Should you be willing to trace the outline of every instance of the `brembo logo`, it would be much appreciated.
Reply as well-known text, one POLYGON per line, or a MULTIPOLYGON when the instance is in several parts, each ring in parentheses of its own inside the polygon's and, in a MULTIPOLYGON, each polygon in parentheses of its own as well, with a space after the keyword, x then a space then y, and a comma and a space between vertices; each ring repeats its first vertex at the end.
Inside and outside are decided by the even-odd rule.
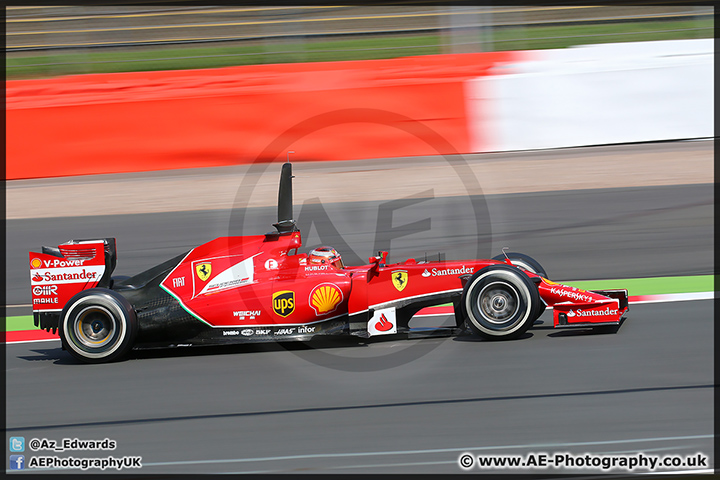
POLYGON ((592 297, 576 292, 555 288, 551 288, 550 291, 553 294, 563 297, 568 297, 577 300, 581 301, 590 302, 593 300, 592 297))
POLYGON ((441 269, 433 268, 429 272, 426 268, 422 274, 423 277, 437 276, 456 275, 472 274, 474 270, 474 267, 470 267, 462 266, 461 268, 451 269, 441 269))

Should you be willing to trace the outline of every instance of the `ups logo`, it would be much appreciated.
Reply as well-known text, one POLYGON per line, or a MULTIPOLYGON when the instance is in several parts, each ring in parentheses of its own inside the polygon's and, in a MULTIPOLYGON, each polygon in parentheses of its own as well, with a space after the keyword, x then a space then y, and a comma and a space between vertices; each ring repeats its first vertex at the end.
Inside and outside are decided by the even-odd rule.
POLYGON ((294 312, 295 304, 295 293, 292 291, 281 291, 273 294, 272 299, 274 312, 283 317, 286 317, 294 312))

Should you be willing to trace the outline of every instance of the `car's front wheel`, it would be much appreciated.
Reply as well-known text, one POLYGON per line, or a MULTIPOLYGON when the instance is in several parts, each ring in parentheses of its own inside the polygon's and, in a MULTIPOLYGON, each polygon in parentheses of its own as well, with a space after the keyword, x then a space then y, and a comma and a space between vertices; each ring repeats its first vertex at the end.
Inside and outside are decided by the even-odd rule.
POLYGON ((475 273, 466 284, 461 301, 467 324, 473 332, 485 338, 494 340, 501 339, 512 339, 520 337, 534 322, 536 313, 541 302, 537 287, 526 275, 517 269, 508 265, 493 265, 482 269, 475 273))
POLYGON ((512 264, 524 270, 529 271, 545 278, 549 278, 545 270, 540 263, 530 256, 516 252, 506 252, 508 253, 495 256, 492 260, 502 261, 506 261, 506 255, 512 264))
POLYGON ((118 293, 104 288, 95 288, 80 292, 69 301, 61 313, 60 322, 60 335, 63 346, 72 356, 86 363, 102 363, 120 359, 132 348, 138 330, 136 313, 128 301, 118 293))

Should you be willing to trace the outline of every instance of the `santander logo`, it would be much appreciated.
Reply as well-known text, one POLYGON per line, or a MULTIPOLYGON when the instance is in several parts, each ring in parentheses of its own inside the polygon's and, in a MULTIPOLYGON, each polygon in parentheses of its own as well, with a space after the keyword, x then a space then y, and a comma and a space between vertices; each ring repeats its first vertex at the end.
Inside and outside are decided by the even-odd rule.
POLYGON ((389 321, 385 315, 386 314, 382 314, 379 321, 375 324, 375 329, 382 332, 388 331, 392 329, 393 328, 393 324, 389 321))
POLYGON ((428 277, 456 275, 472 274, 474 271, 474 267, 467 267, 464 265, 459 268, 438 269, 434 267, 430 270, 426 268, 420 276, 427 278, 428 277))

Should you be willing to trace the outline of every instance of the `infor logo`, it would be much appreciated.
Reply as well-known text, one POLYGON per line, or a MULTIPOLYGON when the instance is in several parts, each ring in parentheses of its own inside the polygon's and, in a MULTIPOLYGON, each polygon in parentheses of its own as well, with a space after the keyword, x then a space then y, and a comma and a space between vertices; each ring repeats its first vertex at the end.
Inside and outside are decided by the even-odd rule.
POLYGON ((273 305, 273 309, 279 316, 286 317, 294 312, 295 304, 295 293, 292 291, 281 291, 273 294, 272 299, 273 305))

